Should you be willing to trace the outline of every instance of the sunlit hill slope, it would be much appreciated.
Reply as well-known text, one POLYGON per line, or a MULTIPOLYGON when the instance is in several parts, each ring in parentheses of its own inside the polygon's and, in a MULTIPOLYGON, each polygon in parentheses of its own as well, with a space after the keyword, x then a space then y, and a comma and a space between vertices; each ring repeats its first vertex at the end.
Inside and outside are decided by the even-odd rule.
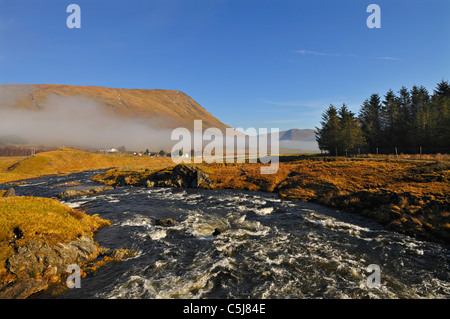
POLYGON ((34 110, 38 111, 46 108, 50 97, 82 98, 94 102, 106 110, 128 118, 138 118, 149 124, 154 128, 163 129, 172 129, 179 127, 193 128, 193 120, 202 120, 204 127, 216 127, 222 130, 229 127, 216 118, 185 93, 174 90, 150 89, 121 89, 91 86, 78 86, 43 84, 36 84, 28 85, 22 84, 20 85, 0 85, 0 108, 10 108, 34 110))

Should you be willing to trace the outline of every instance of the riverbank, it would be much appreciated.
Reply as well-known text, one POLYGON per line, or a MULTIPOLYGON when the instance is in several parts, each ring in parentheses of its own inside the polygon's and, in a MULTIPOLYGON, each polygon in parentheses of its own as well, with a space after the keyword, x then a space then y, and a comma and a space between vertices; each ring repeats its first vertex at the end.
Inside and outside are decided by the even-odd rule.
POLYGON ((282 198, 318 203, 326 206, 344 210, 374 219, 389 229, 412 236, 443 243, 450 243, 450 212, 449 208, 450 180, 450 165, 443 162, 430 162, 375 160, 352 160, 340 158, 319 158, 307 157, 298 159, 294 158, 281 163, 277 173, 270 175, 260 175, 261 164, 207 164, 172 166, 159 170, 151 169, 129 170, 115 169, 95 176, 93 180, 110 186, 177 187, 181 185, 177 180, 187 178, 190 185, 200 175, 199 183, 193 183, 194 187, 209 189, 238 189, 276 193, 282 198), (186 173, 180 175, 180 171, 186 173))
POLYGON ((439 163, 372 161, 321 159, 323 160, 302 160, 282 164, 278 173, 272 176, 259 175, 255 167, 243 166, 234 170, 236 176, 232 176, 233 167, 217 167, 218 173, 213 187, 230 187, 235 188, 240 186, 253 190, 260 190, 278 193, 281 198, 292 199, 318 203, 327 206, 344 210, 374 219, 389 229, 409 235, 446 243, 450 243, 450 213, 449 209, 450 179, 450 165, 439 163))
POLYGON ((59 284, 68 276, 67 269, 68 265, 77 264, 81 269, 81 275, 85 275, 88 271, 93 271, 107 261, 116 260, 129 256, 132 252, 127 250, 113 251, 100 247, 93 239, 94 233, 100 228, 111 225, 109 221, 101 218, 97 215, 91 216, 63 205, 56 200, 47 198, 13 196, 0 198, 0 299, 24 299, 35 293, 46 289, 51 285, 59 284))
POLYGON ((148 156, 134 156, 130 154, 99 154, 87 152, 67 148, 59 150, 40 153, 33 156, 25 157, 0 157, 0 183, 5 183, 34 178, 49 175, 65 175, 73 173, 93 170, 106 169, 118 167, 124 168, 135 169, 149 166, 159 168, 172 164, 171 159, 166 157, 152 158, 148 156))
MULTIPOLYGON (((449 206, 450 182, 450 165, 446 162, 429 159, 422 161, 404 159, 400 161, 383 158, 368 159, 303 156, 282 156, 278 173, 270 175, 260 175, 261 164, 222 164, 176 165, 168 158, 144 158, 129 156, 113 156, 94 154, 73 150, 62 150, 40 154, 27 158, 0 158, 0 183, 10 182, 8 188, 21 179, 54 174, 62 175, 89 170, 116 167, 94 177, 93 180, 108 186, 177 187, 212 189, 234 189, 275 193, 281 198, 317 203, 372 218, 391 230, 423 239, 450 244, 450 210, 449 206)), ((120 255, 126 256, 128 252, 112 253, 101 249, 93 242, 93 232, 109 222, 73 210, 52 199, 17 197, 0 198, 1 249, 0 266, 1 292, 9 291, 9 298, 25 297, 55 281, 62 280, 65 264, 59 258, 50 263, 48 256, 61 256, 60 247, 71 247, 69 255, 87 265, 103 254, 101 264, 120 255), (73 225, 81 220, 88 229, 84 230, 73 225), (91 218, 99 224, 89 226, 91 218), (60 221, 72 221, 67 224, 60 221)), ((93 190, 75 192, 68 183, 66 191, 60 197, 84 194, 91 194, 93 190)), ((7 191, 0 191, 1 196, 7 191)))
MULTIPOLYGON (((203 164, 196 166, 208 176, 208 182, 195 185, 197 174, 178 172, 176 177, 172 178, 173 169, 176 165, 168 158, 155 158, 126 155, 112 155, 96 154, 70 149, 42 153, 26 158, 0 158, 0 183, 19 181, 23 179, 53 174, 61 175, 88 170, 114 168, 93 179, 108 186, 136 185, 147 187, 198 187, 210 189, 238 189, 276 193, 282 198, 313 202, 351 212, 372 218, 392 230, 434 241, 450 243, 450 166, 447 155, 425 155, 418 158, 407 156, 392 157, 386 156, 375 156, 354 158, 289 155, 280 157, 280 166, 277 174, 267 175, 260 175, 261 164, 203 164), (182 183, 183 178, 188 178, 190 183, 182 183)), ((200 180, 205 180, 200 173, 200 180)))
MULTIPOLYGON (((0 190, 0 298, 26 298, 33 294, 61 281, 68 276, 66 269, 69 264, 78 264, 83 272, 92 271, 109 261, 115 261, 129 257, 135 253, 127 249, 111 250, 99 246, 93 239, 94 233, 100 228, 111 224, 98 216, 91 216, 70 208, 53 199, 36 197, 6 196, 6 190, 0 190)), ((25 183, 16 181, 51 175, 65 175, 77 172, 118 167, 133 169, 150 166, 157 167, 165 167, 167 162, 171 162, 169 158, 159 158, 141 157, 125 154, 97 154, 71 149, 62 149, 57 151, 44 152, 30 157, 0 157, 0 183, 9 183, 8 188, 25 183)), ((62 198, 95 193, 105 188, 95 188, 83 191, 69 190, 58 197, 62 198)))

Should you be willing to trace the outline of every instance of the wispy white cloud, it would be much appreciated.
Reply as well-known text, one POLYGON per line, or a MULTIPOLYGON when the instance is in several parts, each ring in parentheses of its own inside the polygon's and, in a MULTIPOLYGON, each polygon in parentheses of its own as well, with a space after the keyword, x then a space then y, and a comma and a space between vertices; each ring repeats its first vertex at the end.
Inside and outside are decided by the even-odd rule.
POLYGON ((400 58, 385 56, 387 57, 373 57, 373 59, 388 60, 401 60, 400 58))
POLYGON ((337 53, 326 53, 313 51, 307 50, 298 50, 294 52, 304 55, 308 55, 323 56, 342 56, 341 54, 337 53))
POLYGON ((282 119, 278 120, 267 120, 262 122, 262 123, 267 124, 285 124, 298 122, 305 119, 282 119))
POLYGON ((323 56, 328 57, 350 57, 366 59, 390 60, 402 60, 399 58, 387 56, 379 57, 366 57, 353 54, 332 53, 320 52, 308 50, 296 50, 295 53, 305 55, 323 56))

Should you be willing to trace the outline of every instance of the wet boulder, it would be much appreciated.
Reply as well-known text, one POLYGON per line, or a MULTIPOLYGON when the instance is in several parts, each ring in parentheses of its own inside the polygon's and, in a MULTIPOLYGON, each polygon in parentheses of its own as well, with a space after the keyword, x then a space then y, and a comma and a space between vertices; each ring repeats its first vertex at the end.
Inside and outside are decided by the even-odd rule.
POLYGON ((119 261, 137 256, 139 253, 138 251, 131 249, 126 249, 122 248, 116 249, 105 248, 101 248, 100 251, 99 256, 108 261, 119 261))
POLYGON ((49 286, 47 281, 33 278, 27 278, 27 279, 11 282, 5 285, 0 287, 0 299, 25 299, 31 295, 35 293, 45 289, 49 286))
MULTIPOLYGON (((19 299, 26 298, 35 293, 47 288, 49 282, 56 282, 63 276, 67 274, 66 270, 68 266, 72 264, 83 265, 90 261, 95 260, 98 254, 98 248, 92 236, 84 235, 77 239, 70 242, 51 245, 41 240, 31 240, 26 245, 15 247, 15 251, 5 262, 6 271, 15 277, 14 281, 0 285, 0 299, 18 298, 19 299)), ((19 228, 16 233, 21 232, 19 228)))
POLYGON ((156 225, 159 226, 168 227, 173 226, 177 224, 177 222, 171 218, 168 218, 164 219, 157 219, 155 222, 156 225))
POLYGON ((4 197, 13 197, 15 196, 15 192, 14 188, 9 188, 3 196, 4 197))
POLYGON ((163 170, 152 173, 149 177, 145 182, 145 186, 148 188, 155 187, 175 187, 171 180, 171 171, 167 170, 163 170))
POLYGON ((224 229, 220 227, 216 228, 215 227, 213 234, 212 232, 212 236, 217 236, 224 232, 224 229))
POLYGON ((197 188, 212 184, 209 179, 209 175, 205 173, 196 166, 190 166, 183 164, 181 164, 174 167, 171 176, 172 183, 177 187, 190 188, 197 188))
POLYGON ((64 273, 68 265, 73 264, 82 264, 93 258, 96 255, 98 248, 91 236, 85 235, 68 243, 61 243, 52 246, 40 240, 35 240, 31 241, 25 246, 17 247, 17 252, 6 260, 7 270, 11 273, 16 275, 20 278, 26 278, 31 276, 35 276, 43 274, 49 266, 55 267, 58 274, 64 273))
POLYGON ((100 187, 89 188, 91 189, 77 190, 67 190, 57 195, 58 198, 64 200, 64 199, 68 199, 79 196, 92 195, 94 195, 104 191, 112 190, 114 188, 111 186, 98 186, 100 187))

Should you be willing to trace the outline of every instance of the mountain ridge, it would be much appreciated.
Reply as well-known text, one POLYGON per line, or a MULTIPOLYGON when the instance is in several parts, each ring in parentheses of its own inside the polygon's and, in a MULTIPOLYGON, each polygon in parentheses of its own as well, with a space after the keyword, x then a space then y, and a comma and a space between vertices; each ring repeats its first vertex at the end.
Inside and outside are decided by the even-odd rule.
POLYGON ((80 86, 57 84, 5 84, 0 86, 0 108, 8 107, 16 109, 20 109, 40 111, 46 108, 51 97, 74 98, 82 98, 95 102, 105 110, 124 117, 140 119, 156 128, 165 129, 173 129, 181 126, 192 130, 194 120, 202 120, 205 127, 216 127, 222 130, 230 126, 223 123, 215 117, 184 92, 176 90, 154 89, 124 89, 95 86, 80 86))

